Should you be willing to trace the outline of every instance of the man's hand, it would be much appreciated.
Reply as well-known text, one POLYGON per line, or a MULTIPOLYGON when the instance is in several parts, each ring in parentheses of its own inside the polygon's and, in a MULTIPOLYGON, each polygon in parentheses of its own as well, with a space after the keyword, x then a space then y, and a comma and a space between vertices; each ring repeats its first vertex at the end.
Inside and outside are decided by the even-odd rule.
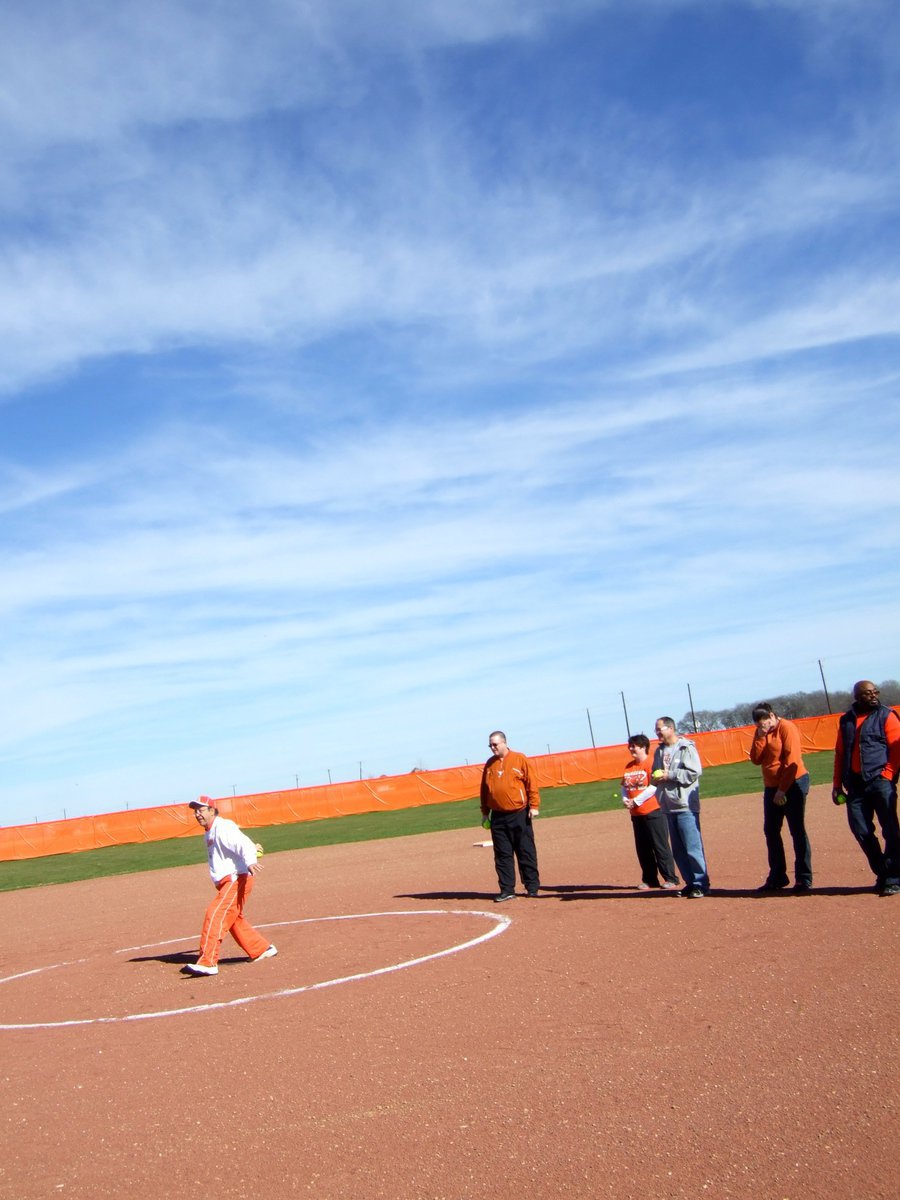
POLYGON ((778 806, 785 806, 787 802, 787 797, 783 791, 777 790, 772 798, 774 804, 778 806))
POLYGON ((656 769, 651 773, 651 778, 658 781, 666 778, 666 774, 665 770, 661 769, 656 769))
POLYGON ((529 807, 528 814, 529 818, 533 819, 539 816, 539 809, 537 808, 529 807))
POLYGON ((841 789, 833 789, 832 794, 832 804, 839 805, 846 803, 847 797, 841 789))

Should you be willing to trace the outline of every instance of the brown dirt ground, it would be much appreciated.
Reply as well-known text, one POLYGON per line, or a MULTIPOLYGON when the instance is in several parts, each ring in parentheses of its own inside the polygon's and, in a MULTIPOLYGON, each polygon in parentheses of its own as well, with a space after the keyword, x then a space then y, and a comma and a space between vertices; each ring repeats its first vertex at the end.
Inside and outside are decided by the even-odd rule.
MULTIPOLYGON (((706 801, 702 820, 715 894, 697 902, 633 890, 638 875, 627 815, 618 812, 543 821, 537 829, 544 896, 494 907, 491 850, 474 847, 481 829, 273 855, 267 859, 248 914, 259 925, 344 914, 430 909, 492 912, 512 918, 507 932, 462 952, 331 988, 160 1019, 0 1031, 0 1196, 17 1200, 226 1193, 350 1200, 518 1200, 520 1196, 673 1200, 895 1200, 900 1193, 897 1151, 900 1051, 896 1006, 900 976, 900 900, 875 897, 866 863, 824 788, 816 788, 808 808, 817 890, 809 897, 751 895, 766 873, 759 796, 706 801)), ((117 1016, 249 997, 375 969, 477 937, 491 927, 483 917, 440 915, 283 925, 272 930, 280 956, 252 966, 233 958, 230 940, 217 978, 192 980, 163 958, 191 947, 210 891, 204 865, 0 895, 4 942, 0 978, 68 962, 0 985, 0 1024, 117 1016)))

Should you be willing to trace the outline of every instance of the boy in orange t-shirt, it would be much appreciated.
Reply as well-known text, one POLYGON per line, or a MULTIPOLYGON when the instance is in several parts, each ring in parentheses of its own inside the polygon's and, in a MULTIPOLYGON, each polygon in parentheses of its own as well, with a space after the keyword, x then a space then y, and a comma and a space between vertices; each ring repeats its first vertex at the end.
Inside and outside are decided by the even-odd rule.
POLYGON ((639 890, 648 890, 661 887, 669 891, 678 887, 678 878, 670 845, 667 820, 656 799, 656 790, 649 779, 652 761, 649 755, 650 742, 645 734, 636 734, 629 738, 628 748, 632 756, 623 773, 621 794, 623 803, 631 814, 636 853, 642 870, 642 879, 638 886, 639 890))

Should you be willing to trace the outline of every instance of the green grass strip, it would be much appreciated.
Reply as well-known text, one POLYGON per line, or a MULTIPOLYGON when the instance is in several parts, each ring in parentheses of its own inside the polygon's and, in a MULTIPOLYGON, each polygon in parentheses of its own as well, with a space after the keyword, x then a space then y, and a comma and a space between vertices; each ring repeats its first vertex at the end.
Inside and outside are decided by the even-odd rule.
MULTIPOLYGON (((479 832, 477 802, 473 799, 392 811, 370 813, 247 830, 266 847, 266 855, 281 851, 469 828, 479 832)), ((0 863, 0 892, 206 862, 200 837, 133 844, 27 860, 0 863)), ((606 780, 557 788, 543 788, 541 820, 619 808, 620 804, 615 781, 606 780)), ((702 778, 702 798, 707 798, 761 792, 760 770, 748 762, 708 768, 702 778)), ((826 751, 805 757, 813 785, 830 781, 834 755, 826 751)))

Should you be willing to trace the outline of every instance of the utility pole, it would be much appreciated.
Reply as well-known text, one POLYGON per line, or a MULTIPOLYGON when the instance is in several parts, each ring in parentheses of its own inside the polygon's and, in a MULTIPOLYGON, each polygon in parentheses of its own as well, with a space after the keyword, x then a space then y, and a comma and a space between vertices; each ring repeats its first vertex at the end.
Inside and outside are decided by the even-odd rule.
MULTIPOLYGON (((594 736, 589 708, 586 708, 587 717, 588 721, 592 747, 596 749, 595 744, 594 736)), ((549 746, 548 748, 548 754, 549 752, 549 746)))

